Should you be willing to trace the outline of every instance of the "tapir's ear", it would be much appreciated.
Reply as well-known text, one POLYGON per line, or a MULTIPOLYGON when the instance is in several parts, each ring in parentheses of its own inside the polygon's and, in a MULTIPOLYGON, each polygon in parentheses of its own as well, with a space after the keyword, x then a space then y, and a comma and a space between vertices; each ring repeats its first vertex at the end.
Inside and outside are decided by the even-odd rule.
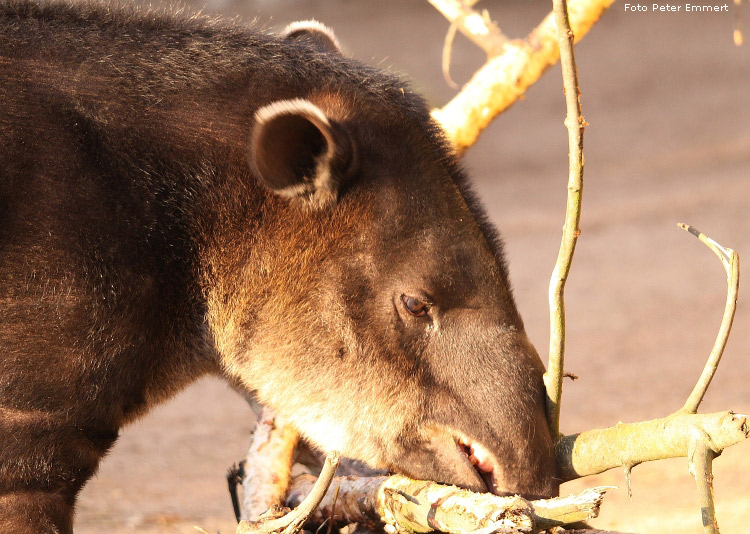
POLYGON ((303 98, 275 102, 258 110, 255 116, 250 152, 250 163, 261 183, 276 194, 286 198, 301 200, 310 207, 321 208, 336 202, 342 184, 354 171, 355 153, 351 139, 344 126, 328 118, 321 109, 303 98))
POLYGON ((290 24, 281 32, 280 37, 289 40, 297 40, 307 42, 320 51, 325 52, 329 52, 342 53, 340 45, 332 30, 323 24, 315 20, 307 20, 294 22, 290 24))

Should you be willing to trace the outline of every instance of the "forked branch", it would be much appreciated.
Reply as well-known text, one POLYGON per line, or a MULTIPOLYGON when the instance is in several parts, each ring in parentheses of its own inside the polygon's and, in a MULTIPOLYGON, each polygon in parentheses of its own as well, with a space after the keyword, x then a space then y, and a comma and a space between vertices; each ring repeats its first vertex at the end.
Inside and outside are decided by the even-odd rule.
POLYGON ((676 457, 690 457, 692 444, 696 436, 705 437, 714 451, 719 452, 750 437, 749 416, 730 412, 720 412, 709 414, 675 413, 665 418, 635 423, 622 423, 610 428, 584 431, 579 434, 565 436, 559 440, 556 450, 558 473, 563 482, 603 472, 616 467, 632 467, 644 462, 676 457))
POLYGON ((705 534, 718 534, 712 491, 712 460, 728 447, 746 439, 750 436, 748 416, 726 412, 699 416, 696 412, 716 371, 726 345, 735 314, 739 285, 739 255, 731 249, 724 247, 693 227, 680 223, 680 227, 694 235, 714 252, 723 265, 727 275, 727 297, 718 335, 703 371, 696 385, 682 408, 664 419, 617 426, 609 429, 587 431, 577 435, 563 437, 557 444, 558 473, 564 481, 601 472, 621 465, 629 469, 641 462, 680 456, 688 457, 690 473, 695 477, 701 504, 701 515, 705 534))
MULTIPOLYGON (((560 56, 557 41, 557 32, 554 14, 550 13, 525 39, 517 39, 505 41, 499 54, 489 59, 487 63, 476 72, 471 79, 455 97, 443 107, 433 110, 433 116, 440 124, 460 155, 476 141, 479 135, 497 115, 509 107, 521 97, 529 87, 537 81, 546 69, 555 64, 560 56)), ((615 0, 569 0, 568 5, 570 24, 576 40, 580 40, 615 0)))

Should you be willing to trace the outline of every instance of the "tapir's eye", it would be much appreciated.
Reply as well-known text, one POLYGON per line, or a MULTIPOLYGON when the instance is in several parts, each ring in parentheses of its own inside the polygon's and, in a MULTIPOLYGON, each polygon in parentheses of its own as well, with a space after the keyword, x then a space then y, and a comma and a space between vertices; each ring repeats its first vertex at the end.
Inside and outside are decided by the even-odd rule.
POLYGON ((421 317, 427 315, 428 306, 427 304, 415 298, 406 295, 402 295, 401 298, 403 303, 405 307, 409 313, 416 317, 421 317))

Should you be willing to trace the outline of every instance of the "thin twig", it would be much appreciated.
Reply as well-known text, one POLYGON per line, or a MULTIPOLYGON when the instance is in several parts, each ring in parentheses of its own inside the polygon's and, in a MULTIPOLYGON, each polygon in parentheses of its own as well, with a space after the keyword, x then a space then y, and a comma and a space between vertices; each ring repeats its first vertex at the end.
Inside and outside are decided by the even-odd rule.
POLYGON ((553 6, 557 27, 563 80, 567 111, 565 122, 568 131, 569 143, 569 171, 566 213, 562 239, 556 264, 551 277, 549 293, 550 317, 550 338, 549 361, 544 380, 547 393, 547 417, 553 439, 559 435, 560 406, 562 391, 565 339, 564 287, 567 279, 580 230, 579 226, 583 186, 583 136, 585 125, 581 109, 579 84, 573 48, 574 34, 570 26, 566 0, 553 0, 553 6))
POLYGON ((281 518, 252 521, 241 521, 235 534, 267 533, 278 532, 285 534, 294 534, 300 530, 304 524, 312 515, 324 497, 333 479, 341 457, 337 451, 332 451, 327 456, 321 473, 309 494, 298 507, 281 518))
POLYGON ((701 508, 701 516, 705 534, 719 534, 718 524, 716 520, 712 484, 713 480, 712 469, 712 461, 718 455, 708 444, 708 437, 697 435, 692 444, 689 459, 689 472, 694 476, 698 491, 701 508))
POLYGON ((470 7, 479 0, 468 0, 464 2, 456 0, 428 0, 453 26, 480 48, 484 50, 490 57, 499 54, 508 39, 497 26, 487 16, 483 16, 470 7))
MULTIPOLYGON (((508 41, 504 46, 501 54, 492 58, 474 74, 472 78, 454 98, 444 106, 432 111, 433 118, 440 124, 459 155, 476 142, 479 135, 497 115, 508 108, 522 96, 528 88, 536 82, 545 70, 557 62, 559 53, 554 15, 550 13, 526 38, 508 41)), ((578 41, 584 36, 614 0, 569 0, 568 4, 571 26, 578 41)))
POLYGON ((336 506, 340 490, 340 486, 337 486, 333 497, 333 501, 332 505, 331 510, 330 520, 328 525, 327 534, 331 534, 336 515, 336 506))
POLYGON ((722 246, 693 227, 682 223, 678 223, 679 227, 694 235, 714 252, 723 265, 727 275, 727 297, 720 327, 714 345, 698 381, 684 405, 679 411, 689 413, 696 413, 699 406, 712 380, 725 349, 732 326, 737 304, 739 285, 739 255, 733 250, 722 246))
MULTIPOLYGON (((442 54, 442 69, 444 79, 449 86, 454 89, 458 89, 459 85, 454 82, 450 74, 450 68, 453 45, 457 31, 461 25, 461 22, 465 20, 462 16, 458 18, 450 21, 451 23, 444 39, 442 54)), ((444 8, 452 2, 443 3, 441 0, 438 4, 432 3, 442 13, 447 16, 446 13, 447 9, 444 8)), ((463 3, 464 8, 470 8, 479 0, 464 0, 463 3)))
POLYGON ((458 89, 459 85, 452 79, 450 72, 450 67, 453 44, 457 29, 457 23, 451 23, 444 40, 442 56, 442 68, 444 80, 453 89, 458 89))

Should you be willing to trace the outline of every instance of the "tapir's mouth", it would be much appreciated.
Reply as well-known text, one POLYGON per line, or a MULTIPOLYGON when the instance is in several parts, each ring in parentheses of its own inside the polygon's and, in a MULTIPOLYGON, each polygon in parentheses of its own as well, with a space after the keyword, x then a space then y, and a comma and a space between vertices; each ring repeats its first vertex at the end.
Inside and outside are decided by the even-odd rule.
POLYGON ((509 493, 499 486, 503 480, 502 475, 503 471, 495 455, 486 447, 462 433, 454 429, 450 429, 457 449, 464 461, 467 462, 483 482, 487 492, 499 495, 505 495, 509 493))
POLYGON ((480 477, 484 483, 488 492, 499 495, 498 484, 500 469, 498 462, 490 451, 479 443, 473 442, 462 436, 458 436, 454 438, 459 450, 466 458, 480 477))
POLYGON ((430 451, 431 458, 424 463, 418 459, 402 469, 405 474, 419 478, 425 477, 427 472, 437 481, 462 487, 477 492, 487 492, 499 495, 512 495, 520 492, 514 487, 508 487, 507 466, 502 465, 494 452, 481 442, 458 430, 447 425, 435 424, 425 428, 429 444, 425 450, 430 451))

